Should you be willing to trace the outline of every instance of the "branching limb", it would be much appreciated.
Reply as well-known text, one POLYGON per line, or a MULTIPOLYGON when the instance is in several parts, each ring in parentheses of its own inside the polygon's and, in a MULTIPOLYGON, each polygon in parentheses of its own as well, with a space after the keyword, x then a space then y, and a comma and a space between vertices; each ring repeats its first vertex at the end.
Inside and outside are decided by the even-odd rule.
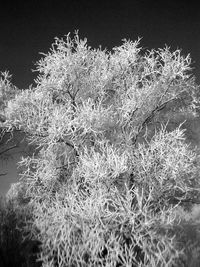
POLYGON ((8 151, 18 147, 18 145, 16 144, 12 146, 8 148, 7 148, 0 152, 0 156, 8 151))
POLYGON ((165 108, 168 103, 174 100, 174 98, 172 98, 166 101, 162 104, 161 105, 157 105, 156 108, 155 108, 151 111, 150 115, 146 117, 146 118, 140 126, 138 132, 138 134, 132 139, 132 143, 135 144, 139 135, 146 125, 152 120, 155 115, 156 114, 165 108))

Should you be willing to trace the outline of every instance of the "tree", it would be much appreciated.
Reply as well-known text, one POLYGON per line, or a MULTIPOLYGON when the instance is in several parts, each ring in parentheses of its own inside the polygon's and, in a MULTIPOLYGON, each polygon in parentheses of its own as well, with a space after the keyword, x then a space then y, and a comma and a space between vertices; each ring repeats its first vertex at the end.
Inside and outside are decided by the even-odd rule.
POLYGON ((17 192, 21 199, 27 199, 27 203, 32 209, 32 224, 27 224, 32 233, 42 244, 41 260, 45 266, 173 266, 181 255, 181 251, 167 229, 170 229, 175 222, 175 211, 178 206, 184 206, 186 202, 196 201, 199 193, 199 167, 196 153, 185 143, 184 132, 181 126, 168 132, 166 122, 172 120, 179 110, 187 116, 194 116, 198 106, 198 88, 191 73, 191 61, 190 56, 183 57, 180 50, 171 52, 169 47, 156 50, 144 51, 139 46, 139 39, 135 42, 124 40, 122 46, 114 47, 111 52, 87 46, 87 39, 80 40, 77 32, 73 40, 68 33, 65 40, 56 38, 49 53, 44 55, 37 64, 38 77, 36 81, 36 87, 27 89, 9 100, 5 109, 6 118, 5 127, 22 131, 27 134, 29 142, 36 145, 39 151, 37 156, 23 158, 20 164, 24 169, 17 192))

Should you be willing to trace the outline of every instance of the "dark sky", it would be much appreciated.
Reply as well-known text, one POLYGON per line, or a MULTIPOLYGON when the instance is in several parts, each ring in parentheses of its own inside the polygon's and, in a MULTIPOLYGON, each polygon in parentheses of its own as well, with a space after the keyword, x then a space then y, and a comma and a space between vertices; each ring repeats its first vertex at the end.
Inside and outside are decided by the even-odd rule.
POLYGON ((47 52, 54 40, 54 37, 62 37, 69 32, 74 33, 75 30, 79 30, 79 34, 81 38, 87 37, 89 46, 96 47, 100 45, 104 48, 110 49, 114 46, 120 45, 123 38, 135 40, 139 37, 143 37, 140 45, 149 49, 162 47, 166 44, 170 46, 174 49, 181 48, 184 54, 190 53, 194 62, 193 67, 195 67, 194 73, 199 83, 200 79, 200 23, 199 8, 190 1, 153 1, 131 0, 112 1, 68 0, 62 1, 40 0, 12 1, 6 0, 4 4, 0 6, 0 71, 9 70, 13 76, 13 83, 20 88, 27 88, 33 81, 37 74, 30 70, 35 68, 34 63, 41 58, 40 52, 47 52))

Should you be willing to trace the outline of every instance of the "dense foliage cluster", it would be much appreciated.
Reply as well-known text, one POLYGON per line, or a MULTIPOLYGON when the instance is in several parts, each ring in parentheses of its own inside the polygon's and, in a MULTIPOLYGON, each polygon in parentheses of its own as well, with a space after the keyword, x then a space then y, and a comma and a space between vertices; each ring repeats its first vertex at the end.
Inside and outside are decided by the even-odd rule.
POLYGON ((173 227, 177 222, 176 209, 188 202, 197 201, 199 194, 199 167, 197 154, 185 141, 183 125, 169 131, 167 122, 175 119, 176 115, 182 113, 186 118, 195 115, 198 111, 198 88, 191 74, 191 60, 189 55, 184 57, 178 49, 172 53, 168 47, 162 49, 146 51, 139 47, 139 40, 135 42, 124 40, 122 45, 114 48, 111 52, 93 49, 87 45, 87 39, 80 40, 78 34, 71 40, 69 33, 65 39, 56 39, 49 53, 44 55, 37 65, 38 76, 35 87, 20 92, 8 101, 5 108, 6 121, 4 125, 10 130, 17 129, 26 133, 29 141, 39 149, 39 154, 24 158, 19 162, 22 170, 20 182, 10 189, 8 197, 18 205, 27 205, 32 213, 32 220, 27 223, 26 228, 33 238, 42 242, 40 257, 44 267, 63 266, 176 266, 184 252, 177 242, 173 227))

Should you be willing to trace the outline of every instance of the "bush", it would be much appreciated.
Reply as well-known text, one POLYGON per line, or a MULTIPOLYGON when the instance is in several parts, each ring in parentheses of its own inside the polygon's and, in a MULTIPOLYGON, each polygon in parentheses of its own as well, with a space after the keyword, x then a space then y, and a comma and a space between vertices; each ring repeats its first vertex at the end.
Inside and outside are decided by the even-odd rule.
POLYGON ((123 44, 110 52, 88 48, 86 39, 80 40, 77 33, 73 40, 68 34, 65 40, 56 38, 51 50, 37 64, 38 77, 36 80, 37 86, 21 92, 8 102, 6 110, 7 120, 4 124, 10 129, 14 128, 26 132, 30 143, 34 144, 41 150, 37 156, 23 158, 20 163, 22 170, 19 189, 20 201, 26 200, 33 211, 31 221, 27 226, 36 240, 40 240, 42 249, 40 259, 46 267, 60 266, 177 266, 184 252, 178 242, 173 227, 178 224, 176 209, 198 200, 199 194, 199 167, 195 151, 185 142, 184 131, 181 126, 168 132, 165 124, 181 113, 185 119, 195 115, 198 107, 198 87, 190 73, 191 58, 182 56, 179 49, 172 53, 168 47, 144 52, 139 46, 139 40, 135 42, 124 40, 123 44))

